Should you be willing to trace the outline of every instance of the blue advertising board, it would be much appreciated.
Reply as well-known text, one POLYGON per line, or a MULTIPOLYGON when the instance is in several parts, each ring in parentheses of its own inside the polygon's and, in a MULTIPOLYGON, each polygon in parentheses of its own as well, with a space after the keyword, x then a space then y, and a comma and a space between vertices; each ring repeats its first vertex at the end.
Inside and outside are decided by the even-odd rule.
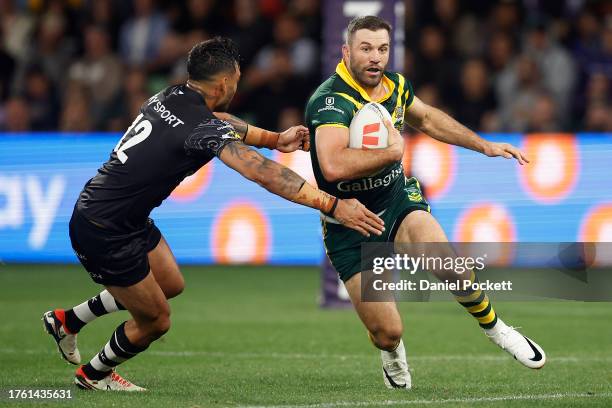
MULTIPOLYGON (((432 206, 432 211, 452 241, 519 241, 523 242, 612 241, 612 134, 506 135, 483 135, 490 140, 509 142, 522 147, 533 160, 528 166, 519 166, 516 161, 486 157, 474 152, 442 144, 422 135, 411 136, 404 165, 419 177, 432 206)), ((324 254, 318 212, 272 195, 215 160, 184 181, 162 205, 153 211, 152 215, 181 263, 236 263, 319 264, 324 254)), ((68 222, 76 199, 84 184, 107 158, 119 138, 120 134, 37 134, 0 135, 0 259, 5 262, 76 262, 68 237, 68 222)), ((303 152, 287 154, 262 149, 265 155, 290 167, 314 184, 309 155, 303 152)))

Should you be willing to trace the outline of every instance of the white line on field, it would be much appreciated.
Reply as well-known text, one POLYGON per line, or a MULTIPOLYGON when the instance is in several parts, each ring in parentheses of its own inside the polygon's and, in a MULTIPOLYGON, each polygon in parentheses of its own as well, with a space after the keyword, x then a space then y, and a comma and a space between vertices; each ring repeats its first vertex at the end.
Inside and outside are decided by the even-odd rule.
MULTIPOLYGON (((353 359, 373 359, 378 355, 374 354, 334 354, 312 353, 270 353, 244 352, 232 353, 220 351, 201 351, 185 350, 181 351, 161 350, 147 350, 146 354, 164 357, 202 357, 235 358, 291 359, 300 360, 315 359, 319 360, 332 359, 336 359, 346 361, 353 359)), ((510 357, 502 352, 496 355, 467 354, 461 355, 423 355, 411 356, 408 358, 409 362, 414 361, 432 362, 441 361, 481 361, 494 362, 511 361, 510 357)), ((612 356, 563 356, 547 355, 548 362, 557 363, 580 363, 589 362, 612 363, 612 356)), ((57 353, 56 349, 50 347, 47 349, 30 349, 0 348, 0 354, 42 354, 57 353)), ((90 348, 81 349, 82 354, 88 353, 93 354, 98 351, 90 348)))
POLYGON ((459 398, 432 400, 421 399, 409 400, 362 401, 343 401, 313 404, 295 405, 271 405, 249 406, 241 406, 237 408, 328 408, 350 406, 369 406, 374 405, 381 406, 404 405, 444 404, 449 403, 472 403, 529 400, 541 400, 571 398, 612 398, 612 393, 590 394, 592 393, 557 393, 553 394, 520 395, 493 397, 467 398, 459 398))

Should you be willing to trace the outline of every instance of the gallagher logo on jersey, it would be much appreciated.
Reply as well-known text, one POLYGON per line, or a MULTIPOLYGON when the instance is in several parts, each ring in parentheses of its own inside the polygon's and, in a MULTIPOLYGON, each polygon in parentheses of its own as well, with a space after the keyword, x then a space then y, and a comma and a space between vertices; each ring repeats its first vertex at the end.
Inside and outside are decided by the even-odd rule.
POLYGON ((369 177, 354 181, 340 181, 336 186, 339 191, 348 192, 353 192, 366 191, 381 187, 386 187, 388 186, 401 175, 403 175, 403 166, 399 166, 393 169, 383 177, 369 177))

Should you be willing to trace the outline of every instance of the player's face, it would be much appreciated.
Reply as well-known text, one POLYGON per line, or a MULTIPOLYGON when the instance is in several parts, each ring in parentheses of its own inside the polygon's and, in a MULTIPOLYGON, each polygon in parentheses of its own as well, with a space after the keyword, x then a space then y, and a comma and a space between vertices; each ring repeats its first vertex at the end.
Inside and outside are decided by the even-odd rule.
POLYGON ((238 84, 241 74, 238 64, 236 64, 236 68, 234 72, 227 75, 223 77, 223 84, 222 88, 223 90, 223 94, 216 106, 215 111, 224 112, 228 110, 232 100, 237 90, 238 84))
POLYGON ((388 31, 384 29, 374 31, 366 29, 362 29, 355 32, 349 44, 343 47, 344 61, 348 60, 348 67, 354 79, 362 86, 368 88, 376 87, 380 83, 389 60, 390 39, 388 31))

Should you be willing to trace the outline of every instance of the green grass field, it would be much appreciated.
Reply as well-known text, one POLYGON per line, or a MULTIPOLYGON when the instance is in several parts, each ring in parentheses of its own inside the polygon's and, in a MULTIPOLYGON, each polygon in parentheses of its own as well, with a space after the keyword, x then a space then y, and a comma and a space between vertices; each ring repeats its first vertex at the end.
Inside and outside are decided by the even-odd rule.
MULTIPOLYGON (((0 303, 4 317, 0 329, 0 388, 34 388, 73 389, 76 400, 53 405, 88 407, 195 407, 238 406, 331 408, 336 407, 416 406, 555 407, 612 406, 612 304, 599 303, 554 302, 538 303, 494 303, 499 314, 507 323, 519 326, 544 347, 548 355, 548 364, 539 372, 526 369, 490 343, 470 316, 454 303, 407 303, 400 306, 404 318, 406 347, 413 372, 413 389, 409 392, 385 389, 381 378, 379 354, 368 341, 364 328, 351 310, 325 311, 318 307, 319 271, 315 268, 239 267, 184 267, 187 289, 179 298, 171 300, 173 326, 170 332, 143 354, 121 366, 119 372, 132 381, 149 389, 147 393, 132 395, 77 391, 72 385, 74 367, 61 360, 50 337, 43 332, 39 316, 50 307, 68 307, 96 294, 100 290, 79 266, 4 265, 0 267, 0 303)), ((122 312, 100 318, 85 328, 78 337, 83 359, 89 359, 108 339, 113 330, 128 315, 122 312)), ((43 406, 47 404, 9 402, 5 399, 0 406, 43 406)))

